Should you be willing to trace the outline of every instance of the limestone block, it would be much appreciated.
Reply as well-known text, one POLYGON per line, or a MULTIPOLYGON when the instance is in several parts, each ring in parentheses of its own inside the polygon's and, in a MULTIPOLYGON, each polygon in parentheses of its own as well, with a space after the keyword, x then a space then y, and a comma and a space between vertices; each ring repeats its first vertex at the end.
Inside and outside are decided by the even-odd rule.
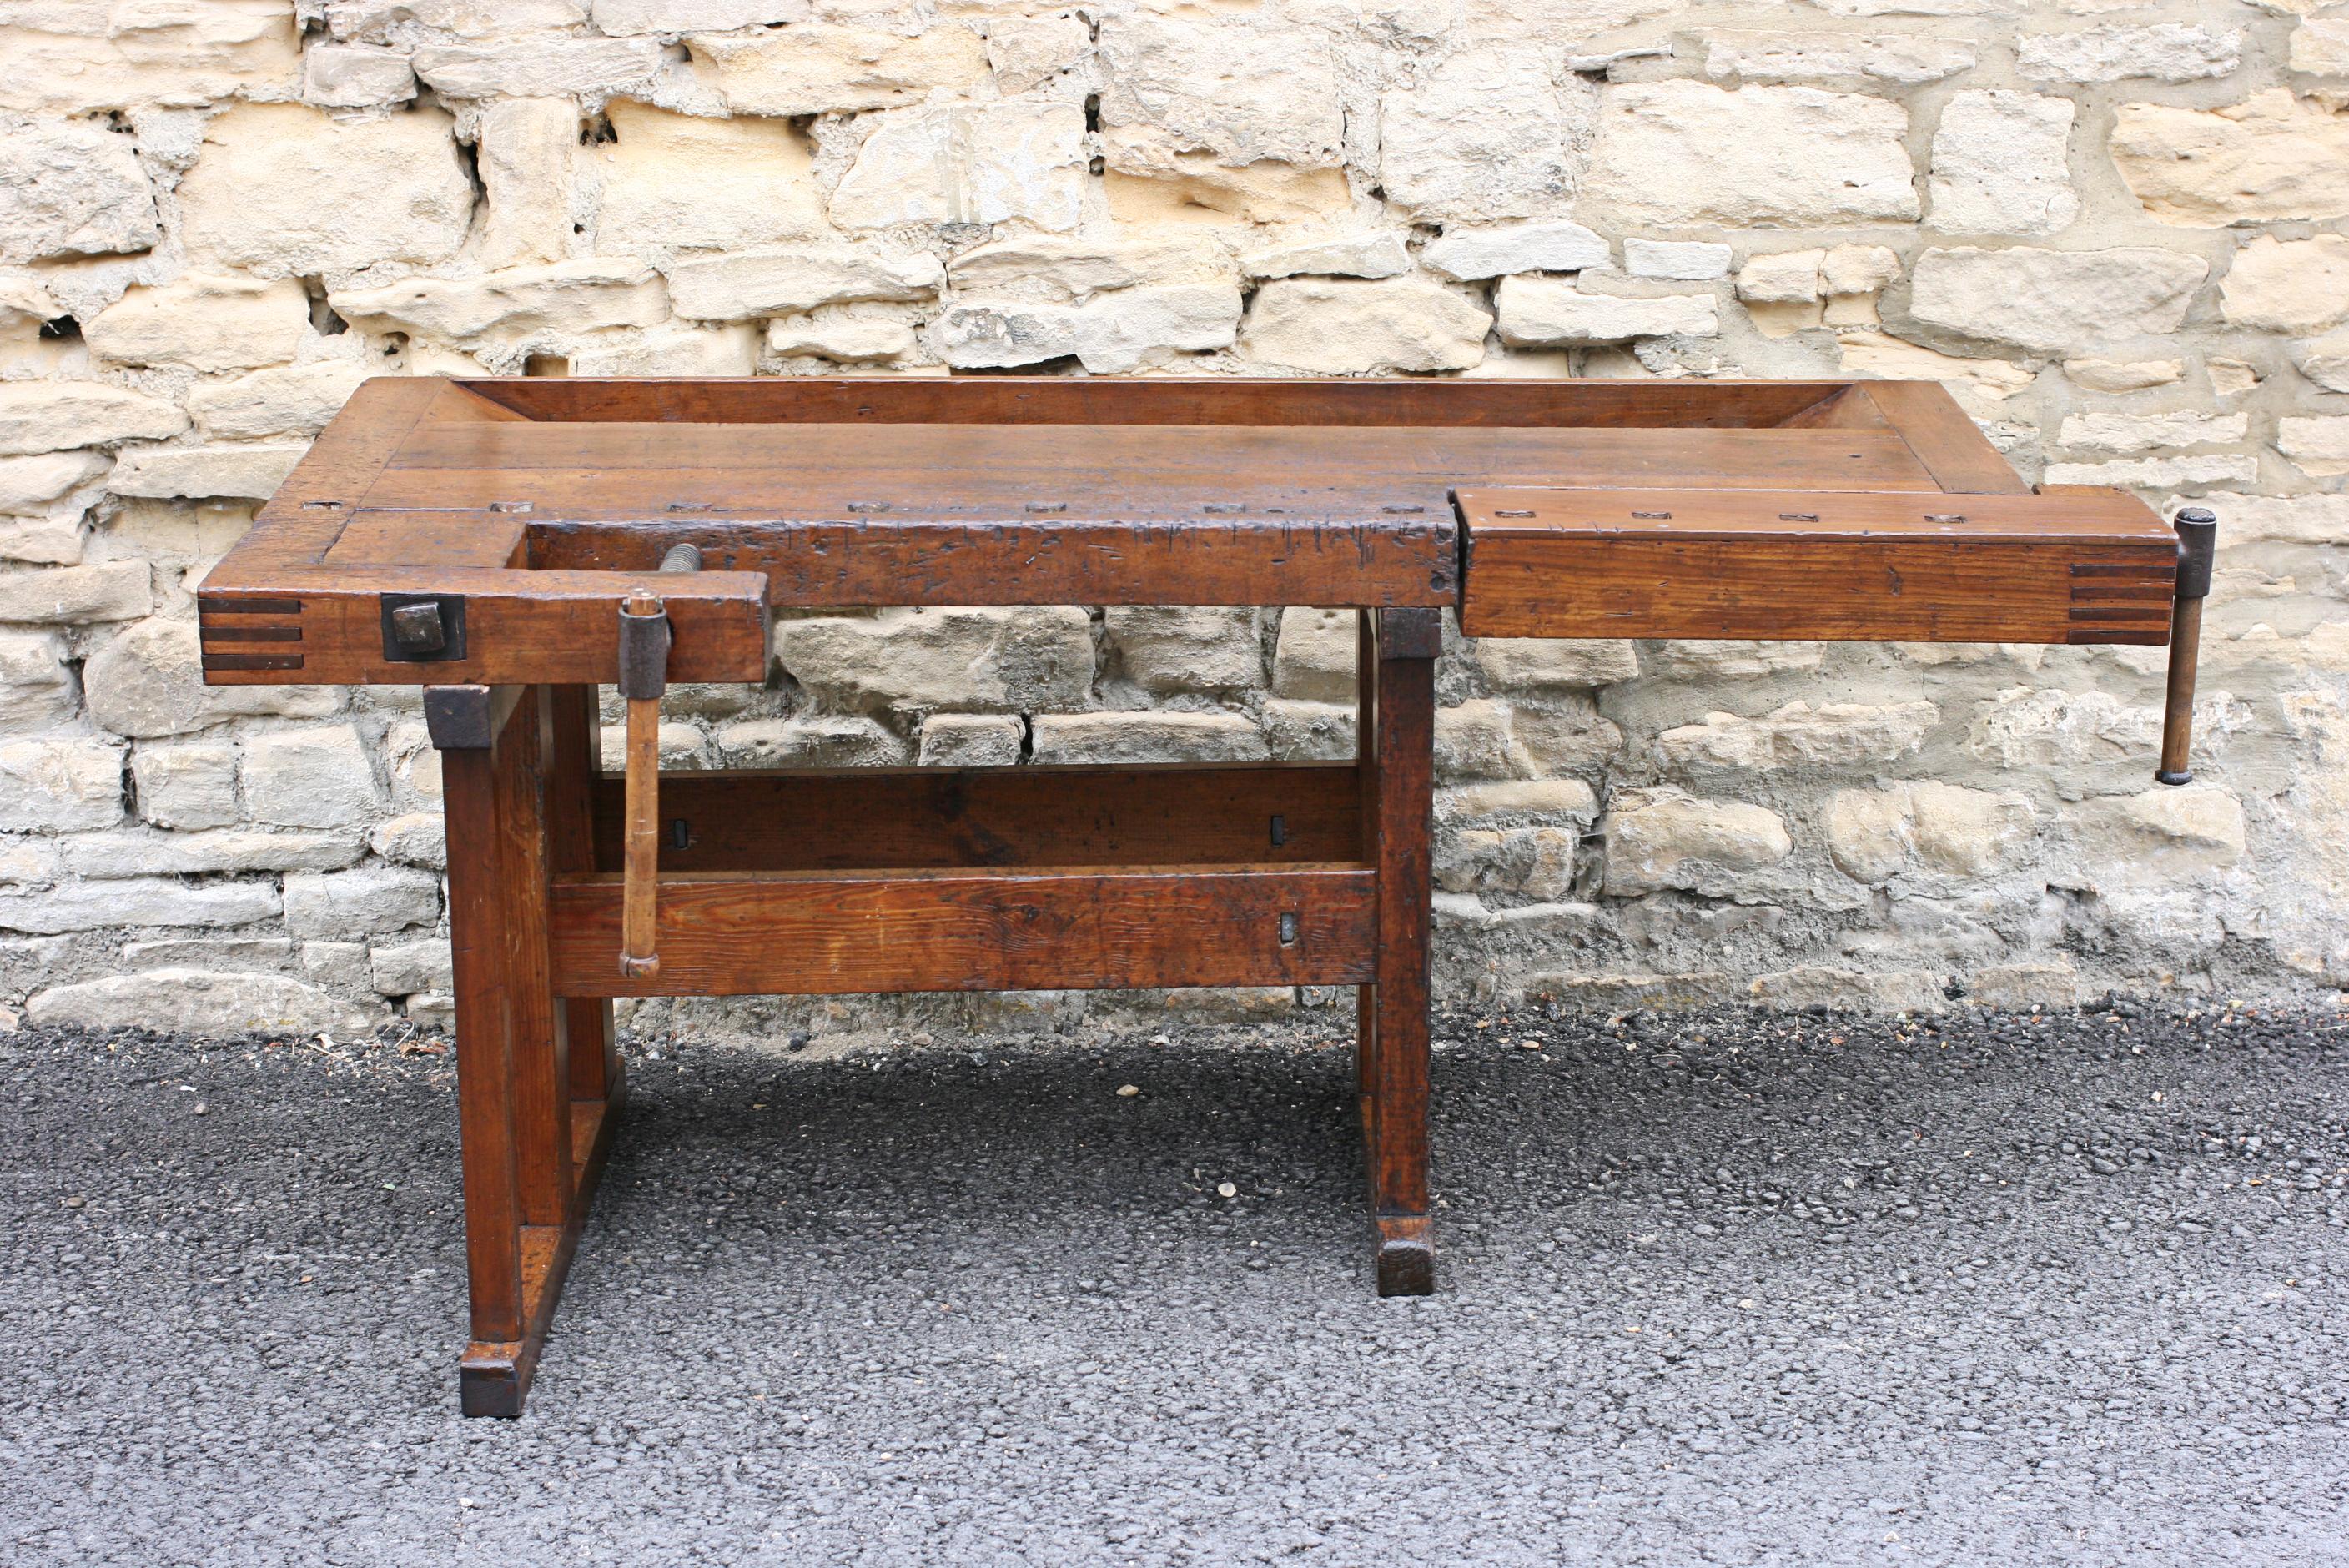
POLYGON ((1444 789, 1435 792, 1434 810, 1437 822, 1451 826, 1510 823, 1589 826, 1599 814, 1595 794, 1588 784, 1576 778, 1487 782, 1444 789))
POLYGON ((1635 647, 1630 641, 1615 639, 1478 638, 1468 645, 1486 679, 1498 686, 1512 688, 1598 687, 1637 678, 1639 667, 1635 647))
POLYGON ((2285 417, 2278 420, 2277 450, 2310 476, 2329 478, 2349 474, 2349 415, 2285 417))
POLYGON ((2123 761, 2150 756, 2158 741, 2161 716, 2157 708, 2132 707, 2104 692, 2072 693, 2016 687, 1999 691, 1992 706, 1971 725, 1965 747, 1971 755, 2006 769, 2040 771, 2079 763, 2123 761))
POLYGON ((2049 463, 2043 473, 2043 482, 2051 485, 2086 485, 2141 489, 2172 489, 2180 487, 2253 483, 2257 477, 2257 464, 2248 456, 2212 454, 2200 456, 2124 459, 2082 463, 2049 463))
POLYGON ((291 872, 284 879, 284 916, 287 929, 297 936, 312 938, 361 937, 436 923, 440 915, 440 879, 429 872, 403 866, 368 866, 336 872, 291 872))
POLYGON ((770 320, 766 331, 766 347, 773 354, 819 357, 843 363, 885 363, 901 359, 912 353, 917 345, 914 328, 901 321, 843 315, 819 318, 802 315, 770 320))
MULTIPOLYGON (((150 617, 126 630, 89 659, 83 674, 93 721, 116 734, 148 739, 198 731, 234 717, 255 716, 318 719, 335 711, 340 699, 332 688, 302 686, 205 686, 202 681, 198 629, 191 622, 150 617)), ((134 567, 144 576, 144 563, 116 563, 134 567)))
POLYGON ((1081 335, 1080 306, 1013 301, 972 299, 951 304, 932 321, 927 335, 931 349, 945 364, 962 368, 989 368, 1035 365, 1076 355, 1081 335))
POLYGON ((769 719, 745 721, 720 728, 716 738, 724 764, 734 767, 823 767, 895 766, 913 761, 913 749, 905 739, 871 718, 860 716, 823 716, 791 720, 769 719))
POLYGON ((1824 965, 1811 965, 1760 975, 1749 984, 1748 995, 1762 1006, 1788 1009, 1825 1008, 1865 1012, 1928 1012, 1939 1010, 1945 1003, 1940 976, 1924 972, 1876 973, 1824 965))
POLYGON ((704 327, 671 320, 639 331, 624 329, 574 344, 568 357, 572 375, 582 377, 682 376, 733 377, 747 377, 754 373, 760 340, 756 325, 748 322, 704 327))
POLYGON ((0 741, 0 820, 16 830, 66 832, 109 827, 119 820, 123 811, 122 750, 119 745, 98 739, 75 738, 0 741))
POLYGON ((2349 332, 2335 332, 2325 337, 2292 346, 2290 351, 2294 364, 2302 375, 2318 386, 2333 392, 2349 392, 2349 332))
POLYGON ((1934 704, 1920 700, 1883 706, 1831 703, 1814 707, 1805 701, 1793 702, 1758 719, 1721 712, 1709 713, 1702 723, 1668 728, 1658 738, 1658 754, 1669 767, 1762 770, 1788 767, 1849 767, 1859 763, 1887 761, 1915 753, 1940 716, 1934 704))
POLYGON ((1572 890, 1574 855, 1580 838, 1573 830, 1552 828, 1519 828, 1505 830, 1465 829, 1441 836, 1435 846, 1433 878, 1438 887, 1450 893, 1511 893, 1546 900, 1564 899, 1572 890))
POLYGON ((140 817, 157 827, 189 830, 228 827, 238 820, 237 751, 231 742, 204 742, 140 747, 133 756, 132 773, 140 817))
POLYGON ((539 37, 504 42, 421 45, 410 61, 418 77, 446 99, 508 98, 593 97, 649 89, 661 60, 661 46, 652 38, 539 37))
POLYGON ((2014 246, 1997 250, 1965 248, 1928 250, 1917 260, 1912 279, 1911 313, 1920 324, 1964 336, 2050 353, 2074 352, 2116 337, 2174 333, 2182 323, 2194 293, 2208 274, 2208 263, 2190 255, 2137 246, 2069 253, 2014 246))
POLYGON ((311 983, 340 992, 355 991, 367 985, 368 980, 368 951, 363 943, 313 942, 300 944, 300 965, 304 977, 311 983))
POLYGON ((378 47, 321 43, 304 51, 300 97, 303 102, 323 108, 385 108, 414 98, 418 88, 415 74, 407 54, 378 47))
POLYGON ((2007 1010, 2046 1009, 2067 1010, 2079 1005, 2079 983, 2076 970, 2067 962, 2001 964, 1978 970, 1966 978, 1970 998, 1980 1006, 2007 1010))
POLYGON ((447 939, 436 937, 375 946, 368 954, 369 983, 376 991, 384 995, 405 995, 419 993, 451 993, 454 988, 450 944, 447 939))
POLYGON ((858 111, 920 101, 937 89, 964 92, 986 80, 988 67, 983 46, 977 33, 955 22, 940 22, 910 37, 886 30, 811 22, 778 29, 693 34, 684 40, 693 58, 711 74, 733 113, 780 117, 858 111))
POLYGON ((57 258, 146 251, 160 240, 152 186, 139 161, 133 138, 94 123, 49 121, 17 125, 7 131, 8 157, 0 162, 0 262, 21 263, 57 258))
MULTIPOLYGON (((1234 269, 1229 251, 1212 236, 1185 232, 1146 232, 1098 235, 1016 234, 959 253, 947 265, 957 290, 1001 292, 1017 296, 1080 303, 1100 293, 1156 284, 1229 282, 1234 269)), ((1391 234, 1385 237, 1401 257, 1401 242, 1391 234)), ((1407 258, 1397 270, 1407 270, 1407 258)))
POLYGON ((1605 852, 1604 890, 1611 896, 1632 896, 1672 888, 1716 894, 1735 882, 1739 874, 1778 864, 1792 852, 1792 841, 1780 817, 1764 808, 1748 804, 1695 799, 1672 789, 1619 791, 1600 826, 1605 852))
POLYGON ((439 870, 446 867, 445 821, 441 812, 432 811, 403 815, 379 822, 369 831, 368 845, 377 855, 390 862, 439 870))
POLYGON ((154 606, 150 568, 145 561, 124 561, 0 573, 0 621, 47 624, 81 624, 134 619, 148 614, 154 606))
POLYGON ((2185 411, 2154 414, 2139 414, 2108 410, 2092 410, 2067 416, 2059 429, 2058 445, 2076 450, 2126 452, 2206 444, 2240 442, 2247 437, 2248 418, 2241 414, 2226 415, 2185 411))
POLYGON ((1476 222, 1557 213, 1576 195, 1578 148, 1587 144, 1595 109, 1594 94, 1578 78, 1557 85, 1540 53, 1512 44, 1469 47, 1454 54, 1417 83, 1391 86, 1381 98, 1379 176, 1390 201, 1407 214, 1430 222, 1476 222))
POLYGON ((1497 329, 1504 342, 1520 346, 1553 346, 1622 342, 1646 337, 1672 335, 1712 336, 1719 333, 1717 302, 1712 294, 1671 294, 1645 297, 1585 294, 1567 280, 1521 275, 1504 278, 1496 291, 1497 329))
POLYGON ((588 20, 589 0, 324 0, 324 5, 305 6, 311 13, 323 9, 329 31, 336 39, 381 43, 395 36, 409 36, 404 24, 413 24, 428 36, 451 36, 467 39, 493 39, 504 34, 557 32, 577 27, 588 20))
POLYGON ((368 377, 366 366, 348 360, 336 359, 262 369, 232 380, 202 382, 188 394, 187 408, 201 436, 218 440, 253 439, 274 436, 311 436, 321 430, 368 377))
POLYGON ((1025 726, 1017 715, 931 714, 922 722, 917 759, 920 766, 958 768, 1014 766, 1019 762, 1026 736, 1025 726))
POLYGON ((407 330, 458 342, 519 343, 546 334, 568 334, 657 324, 668 318, 670 305, 660 276, 648 263, 631 258, 592 257, 512 268, 459 279, 417 278, 373 288, 331 290, 328 302, 349 322, 373 331, 407 330))
POLYGON ((320 986, 285 975, 173 966, 48 987, 34 994, 26 1004, 26 1019, 40 1026, 98 1028, 128 1026, 203 1038, 220 1038, 253 1033, 360 1034, 372 1026, 370 1016, 320 986))
POLYGON ((774 630, 775 657, 805 689, 827 705, 864 711, 964 710, 1018 710, 1079 704, 1090 693, 1094 660, 1091 621, 1082 609, 1067 606, 885 609, 864 616, 818 617, 779 622, 774 630))
POLYGON ((2177 82, 2228 76, 2241 63, 2242 33, 2205 25, 2164 23, 2142 26, 2109 24, 2074 33, 2025 35, 2016 42, 2018 68, 2027 77, 2082 83, 2142 78, 2177 82))
POLYGON ((1464 282, 1522 273, 1570 272, 1607 266, 1611 257, 1608 242, 1594 231, 1573 222, 1555 221, 1452 230, 1424 247, 1420 257, 1423 265, 1440 276, 1464 282))
POLYGON ((1098 111, 1108 167, 1144 174, 1174 170, 1184 153, 1205 153, 1233 167, 1269 161, 1302 168, 1330 167, 1339 161, 1345 131, 1336 72, 1327 36, 1315 30, 1268 28, 1247 17, 1160 15, 1134 12, 1106 15, 1100 23, 1098 48, 1107 71, 1098 111))
POLYGON ((1257 686, 1262 678, 1257 611, 1247 607, 1112 605, 1105 611, 1108 641, 1120 656, 1124 674, 1145 689, 1161 695, 1189 691, 1218 691, 1257 686))
POLYGON ((831 220, 844 231, 873 230, 908 225, 1022 223, 1050 231, 1071 231, 1081 221, 1088 160, 1084 110, 1078 103, 1013 101, 971 105, 941 105, 883 115, 830 198, 831 220))
MULTIPOLYGON (((696 770, 710 766, 703 732, 692 724, 677 720, 664 720, 657 727, 656 744, 659 765, 666 770, 696 770)), ((627 735, 624 724, 604 725, 599 731, 599 756, 616 758, 625 756, 627 735)))
POLYGON ((101 383, 82 381, 22 381, 0 383, 0 455, 38 454, 82 447, 108 445, 129 439, 169 438, 187 428, 188 418, 176 405, 155 397, 101 383))
POLYGON ((1263 720, 1269 754, 1276 760, 1345 760, 1357 755, 1358 714, 1354 705, 1300 701, 1275 698, 1265 702, 1263 720))
POLYGON ((462 244, 471 219, 474 189, 458 158, 451 119, 439 109, 419 109, 371 119, 338 120, 302 105, 247 103, 233 106, 208 124, 197 160, 178 188, 188 252, 201 263, 238 268, 263 277, 342 273, 388 262, 429 267, 448 258, 462 244))
POLYGON ((1473 367, 1485 358, 1484 338, 1493 318, 1468 298, 1417 277, 1364 282, 1294 278, 1269 282, 1258 291, 1241 335, 1242 352, 1258 361, 1325 374, 1444 371, 1473 367))
POLYGON ((348 866, 359 859, 363 850, 356 837, 317 832, 285 832, 222 827, 186 832, 114 831, 75 835, 62 841, 61 864, 75 875, 98 880, 121 879, 152 875, 330 870, 348 866))
POLYGON ((626 100, 614 100, 605 110, 616 140, 593 149, 601 171, 602 193, 595 232, 600 254, 650 255, 675 249, 737 250, 823 233, 825 224, 808 142, 788 122, 761 119, 713 119, 674 113, 626 100))
POLYGON ((2230 791, 2208 784, 2156 788, 2140 793, 2086 800, 2068 813, 2065 826, 2071 873, 2090 878, 2090 885, 2170 886, 2218 872, 2239 862, 2246 850, 2245 820, 2240 802, 2230 791))
POLYGON ((481 108, 477 133, 477 168, 487 198, 480 254, 483 266, 495 269, 561 261, 570 255, 574 238, 574 181, 581 156, 579 106, 568 98, 522 98, 497 101, 481 108))
POLYGON ((2014 869, 2036 829, 2036 812, 2023 795, 1975 790, 1928 780, 1874 789, 1840 789, 1830 799, 1826 816, 1828 848, 1837 865, 1856 880, 1878 886, 1903 871, 1917 870, 1975 880, 2014 869))
POLYGON ((1765 82, 1794 82, 1866 78, 1910 87, 1939 80, 1973 67, 1977 58, 1977 48, 1968 40, 1936 36, 1882 32, 1732 31, 1705 34, 1704 74, 1709 77, 1765 82))
POLYGON ((1906 110, 1883 99, 1804 88, 1751 87, 1733 91, 1686 80, 1611 85, 1602 95, 1599 131, 1583 194, 1586 203, 1605 208, 1625 220, 1652 224, 1836 224, 1874 220, 1915 220, 1920 213, 1906 145, 1906 110))
POLYGON ((0 734, 46 729, 71 718, 78 707, 76 682, 65 662, 67 651, 64 643, 52 633, 21 629, 0 629, 0 734))
POLYGON ((99 930, 116 927, 237 926, 276 918, 281 903, 274 884, 265 882, 219 882, 191 884, 173 878, 156 877, 67 884, 36 893, 0 894, 0 929, 39 934, 99 930))
POLYGON ((119 496, 146 498, 196 498, 233 497, 264 500, 274 494, 308 449, 305 443, 233 443, 212 446, 127 447, 121 451, 107 488, 119 496))
POLYGON ((1801 304, 1823 298, 1825 250, 1815 248, 1787 252, 1767 253, 1750 255, 1736 274, 1736 293, 1742 301, 1763 304, 1801 304))
POLYGON ((85 551, 84 523, 86 504, 97 498, 81 498, 45 517, 0 519, 0 560, 54 565, 80 565, 85 551))
POLYGON ((2305 544, 2349 544, 2349 496, 2306 495, 2292 497, 2260 497, 2240 495, 2224 497, 2224 522, 2230 544, 2271 542, 2305 544))
POLYGON ((728 31, 805 22, 810 13, 809 0, 594 0, 591 15, 597 30, 608 36, 728 31))
POLYGON ((1355 703, 1359 636, 1357 611, 1292 606, 1281 610, 1275 647, 1272 690, 1278 697, 1331 704, 1355 703))
POLYGON ((1263 760, 1268 754, 1264 736, 1255 724, 1238 713, 1151 711, 1036 715, 1031 724, 1033 762, 1050 764, 1263 760))
POLYGON ((1352 201, 1345 173, 1339 168, 1301 169, 1287 163, 1268 161, 1235 166, 1223 164, 1210 152, 1172 153, 1164 168, 1109 168, 1101 180, 1111 218, 1137 229, 1173 223, 1249 223, 1277 225, 1333 221, 1350 211, 1352 201))
POLYGON ((1401 235, 1392 231, 1373 231, 1361 233, 1285 239, 1242 253, 1238 260, 1243 273, 1249 278, 1282 278, 1299 275, 1343 276, 1378 279, 1403 275, 1412 266, 1401 235))
POLYGON ((100 479, 111 469, 113 459, 102 451, 77 450, 0 459, 0 514, 32 515, 44 514, 49 506, 100 479))
POLYGON ((1436 709, 1433 727, 1433 749, 1436 778, 1447 782, 1464 779, 1529 778, 1540 771, 1527 748, 1520 742, 1514 731, 1514 713, 1508 705, 1496 699, 1482 698, 1436 709))
POLYGON ((934 296, 945 276, 937 258, 924 253, 898 255, 840 245, 753 250, 729 254, 678 258, 667 266, 671 300, 678 315, 693 321, 727 321, 807 312, 826 304, 856 301, 917 301, 934 296))
POLYGON ((241 772, 245 800, 252 820, 283 826, 328 829, 363 827, 378 815, 383 800, 367 748, 349 725, 318 725, 254 736, 246 741, 241 772))
POLYGON ((2174 384, 2184 378, 2184 362, 2177 359, 2129 360, 2081 358, 2067 360, 2064 366, 2064 376, 2076 386, 2090 391, 2120 393, 2174 384))
POLYGON ((64 0, 60 4, 12 5, 0 18, 0 46, 10 65, 0 88, 0 108, 50 115, 80 115, 110 110, 148 111, 223 101, 244 92, 272 94, 290 92, 298 55, 293 9, 276 0, 198 0, 194 3, 104 4, 102 0, 64 0))
POLYGON ((2294 27, 2290 37, 2289 65, 2292 71, 2333 78, 2349 77, 2349 16, 2304 16, 2294 27))
POLYGON ((1749 677, 1789 671, 1817 669, 1823 659, 1825 644, 1815 642, 1780 642, 1735 639, 1687 639, 1643 644, 1640 654, 1643 673, 1652 677, 1697 679, 1749 677))
POLYGON ((2349 235, 2322 234, 2305 240, 2280 241, 2271 235, 2260 235, 2242 246, 2220 285, 2222 312, 2230 324, 2300 335, 2318 334, 2349 318, 2349 235))
POLYGON ((1236 283, 1147 285, 1102 294, 1078 308, 1074 350, 1084 368, 1095 374, 1121 374, 1170 361, 1176 354, 1227 348, 1236 341, 1242 308, 1241 295, 1236 283))
POLYGON ((1889 247, 1846 243, 1826 248, 1821 256, 1821 287, 1828 297, 1871 294, 1880 292, 1899 277, 1902 266, 1898 253, 1889 247))
POLYGON ((1946 105, 1933 139, 1929 194, 1930 224, 1940 232, 2044 236, 2066 227, 2079 215, 2080 201, 2070 181, 2067 148, 2076 106, 2068 98, 1989 88, 1959 92, 1946 105))
POLYGON ((1624 241, 1625 270, 1630 276, 1677 281, 1703 281, 1728 276, 1733 253, 1729 244, 1706 242, 1670 242, 1630 236, 1624 241))
POLYGON ((2349 115, 2335 114, 2279 88, 2254 95, 2241 104, 2208 111, 2146 103, 2118 105, 2109 150, 2126 182, 2151 216, 2172 225, 2211 228, 2298 220, 2322 220, 2349 213, 2349 115))

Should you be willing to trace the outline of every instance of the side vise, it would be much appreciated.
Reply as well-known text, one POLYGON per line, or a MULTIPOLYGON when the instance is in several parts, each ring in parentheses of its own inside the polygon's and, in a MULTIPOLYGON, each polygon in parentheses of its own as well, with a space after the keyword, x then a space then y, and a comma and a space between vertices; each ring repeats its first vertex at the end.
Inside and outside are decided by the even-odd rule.
POLYGON ((2163 736, 2157 780, 2166 785, 2184 785, 2193 779, 2189 764, 2202 607, 2211 583, 2215 548, 2216 518, 2207 508, 2182 508, 2172 520, 2178 538, 2178 562, 2173 601, 2163 736))

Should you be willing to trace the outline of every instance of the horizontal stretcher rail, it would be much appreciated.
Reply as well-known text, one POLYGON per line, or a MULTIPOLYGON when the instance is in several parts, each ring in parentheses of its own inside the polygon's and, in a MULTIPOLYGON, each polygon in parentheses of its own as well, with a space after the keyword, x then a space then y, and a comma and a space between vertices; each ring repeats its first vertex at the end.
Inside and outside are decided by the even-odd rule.
POLYGON ((1375 979, 1375 872, 1361 862, 1003 871, 720 873, 666 873, 658 879, 658 975, 638 980, 618 974, 623 884, 614 874, 557 877, 552 889, 553 989, 569 997, 689 995, 832 995, 908 991, 1147 988, 1223 985, 1366 984, 1375 979))

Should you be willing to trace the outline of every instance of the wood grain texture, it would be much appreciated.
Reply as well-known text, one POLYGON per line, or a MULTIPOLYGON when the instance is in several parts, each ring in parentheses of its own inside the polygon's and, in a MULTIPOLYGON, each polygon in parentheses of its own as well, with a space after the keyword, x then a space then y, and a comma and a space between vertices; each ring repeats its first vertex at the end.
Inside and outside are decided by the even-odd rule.
MULTIPOLYGON (((599 868, 596 859, 595 829, 596 788, 601 781, 600 738, 596 687, 576 686, 549 688, 551 731, 546 773, 550 865, 556 874, 617 868, 616 851, 612 864, 599 868)), ((613 1007, 608 998, 565 998, 564 1006, 571 1091, 575 1101, 600 1101, 617 1091, 624 1078, 613 1007)))
MULTIPOLYGON (((914 870, 1128 864, 1337 861, 1361 857, 1355 771, 1352 763, 1269 763, 1179 767, 1031 767, 968 769, 738 770, 663 773, 660 867, 664 872, 914 870)), ((619 870, 624 791, 616 779, 602 778, 593 787, 594 869, 619 870)))
POLYGON ((1951 493, 2028 493, 2029 488, 1942 386, 1932 381, 1861 383, 1853 393, 1868 400, 1900 436, 1942 490, 1951 493))
POLYGON ((661 974, 636 983, 618 975, 621 889, 617 877, 559 878, 554 898, 555 987, 566 995, 827 994, 907 991, 1353 984, 1371 975, 1372 873, 1357 863, 984 872, 672 874, 662 877, 658 925, 661 974))
POLYGON ((2148 508, 2120 492, 2051 497, 1978 494, 1936 500, 1888 493, 1547 490, 1461 492, 1468 558, 1460 621, 1465 635, 2161 644, 2168 636, 2166 590, 2175 573, 2175 538, 2148 508))

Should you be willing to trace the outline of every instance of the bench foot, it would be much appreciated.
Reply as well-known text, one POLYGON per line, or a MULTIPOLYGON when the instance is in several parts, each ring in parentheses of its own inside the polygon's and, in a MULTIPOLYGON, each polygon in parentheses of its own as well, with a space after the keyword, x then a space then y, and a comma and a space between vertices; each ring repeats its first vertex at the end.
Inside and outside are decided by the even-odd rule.
POLYGON ((1425 1216, 1381 1218, 1377 1222, 1379 1236, 1374 1264, 1378 1294, 1382 1297, 1433 1295, 1434 1287, 1434 1256, 1431 1220, 1425 1216))

